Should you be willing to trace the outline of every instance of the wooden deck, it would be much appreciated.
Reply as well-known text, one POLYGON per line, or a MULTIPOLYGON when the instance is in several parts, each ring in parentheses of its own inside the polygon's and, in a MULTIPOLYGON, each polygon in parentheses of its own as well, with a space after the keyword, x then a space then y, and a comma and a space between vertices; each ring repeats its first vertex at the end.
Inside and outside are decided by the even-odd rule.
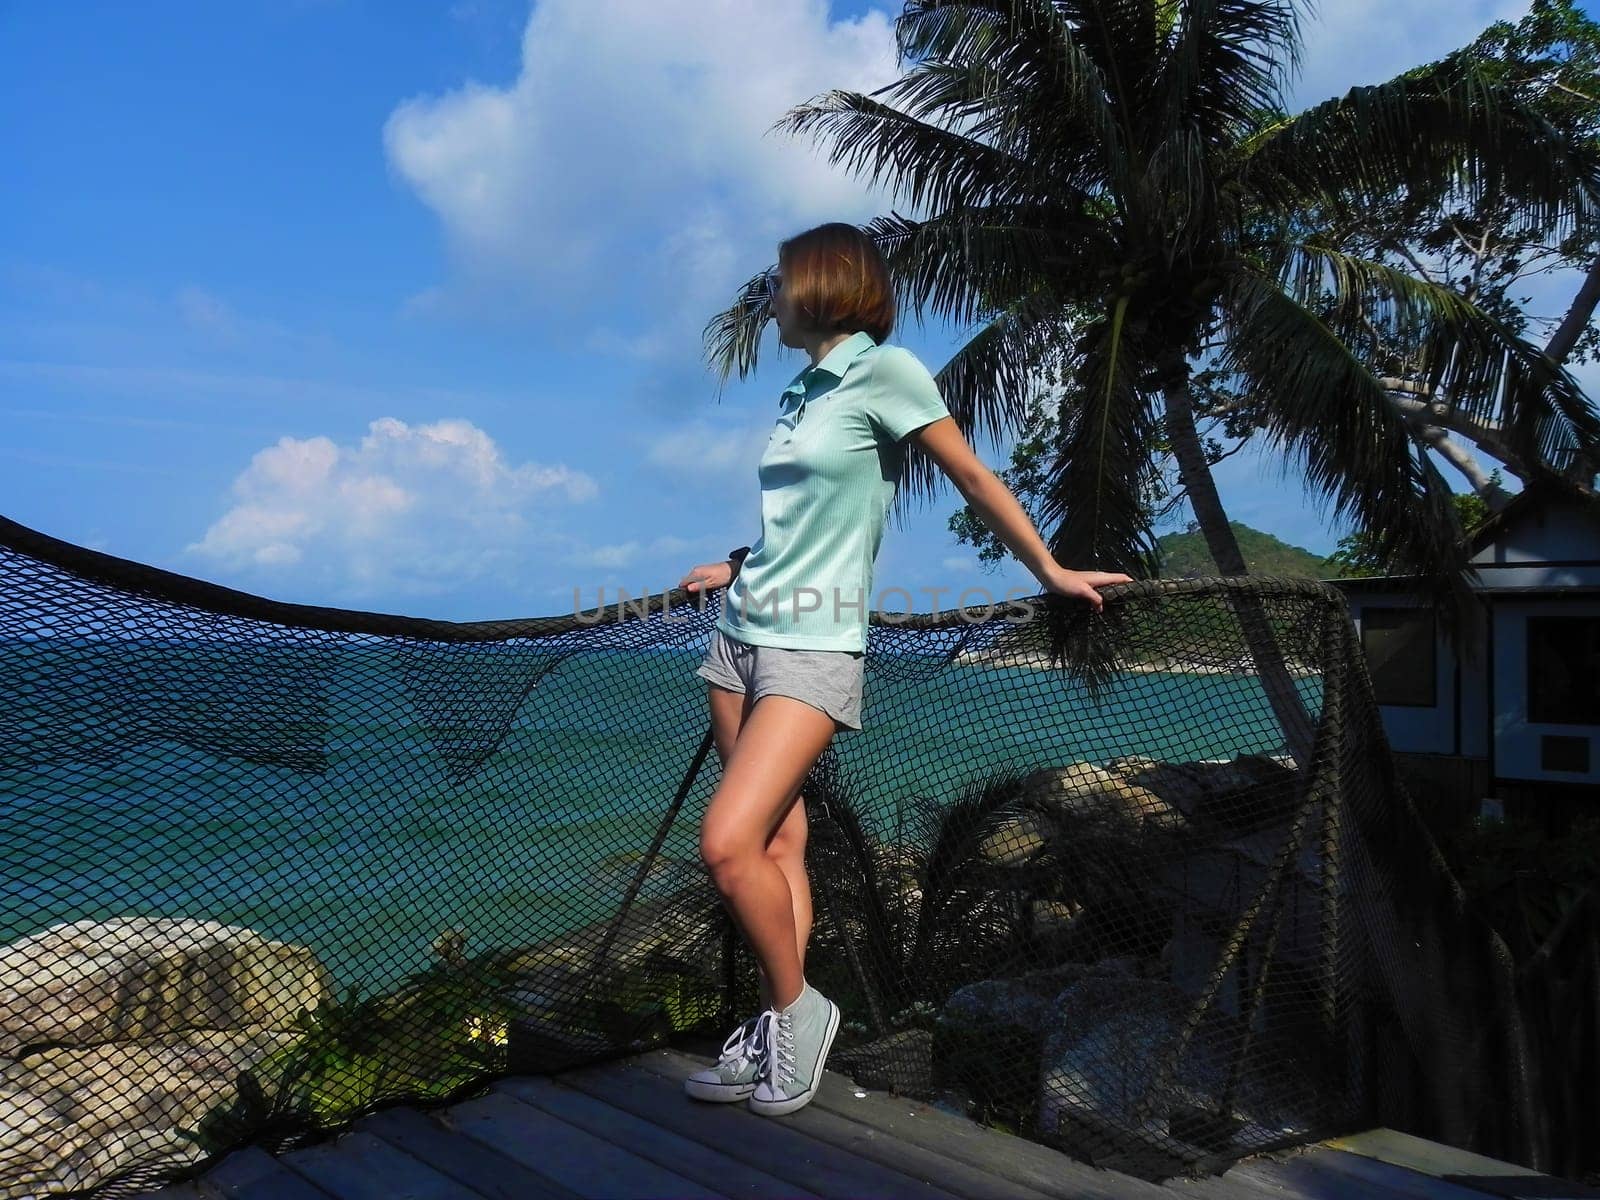
POLYGON ((904 1198, 908 1200, 1261 1200, 1481 1200, 1485 1197, 1595 1197, 1599 1192, 1385 1130, 1237 1165, 1221 1177, 1155 1184, 1085 1165, 1041 1145, 995 1131, 921 1103, 866 1089, 829 1070, 813 1103, 782 1118, 761 1118, 740 1105, 697 1102, 682 1092, 681 1078, 708 1062, 670 1050, 654 1050, 617 1063, 495 1082, 485 1094, 429 1113, 403 1107, 365 1117, 338 1138, 273 1157, 258 1149, 240 1149, 218 1163, 202 1179, 148 1194, 138 1200, 510 1200, 598 1198, 904 1198))

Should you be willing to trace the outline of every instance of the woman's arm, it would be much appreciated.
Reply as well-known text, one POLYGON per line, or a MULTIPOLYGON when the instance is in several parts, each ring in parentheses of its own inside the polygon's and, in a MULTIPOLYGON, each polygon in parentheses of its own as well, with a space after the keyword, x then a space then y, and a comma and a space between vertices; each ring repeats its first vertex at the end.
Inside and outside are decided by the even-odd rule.
POLYGON ((1069 570, 1056 562, 1023 508, 999 477, 976 457, 953 418, 945 416, 908 435, 938 464, 987 526, 1047 590, 1087 600, 1098 613, 1104 604, 1096 588, 1132 581, 1132 577, 1121 573, 1069 570))
POLYGON ((750 551, 750 546, 741 546, 732 551, 722 562, 714 564, 706 563, 691 567, 680 580, 677 587, 693 592, 728 587, 737 575, 744 559, 750 551))

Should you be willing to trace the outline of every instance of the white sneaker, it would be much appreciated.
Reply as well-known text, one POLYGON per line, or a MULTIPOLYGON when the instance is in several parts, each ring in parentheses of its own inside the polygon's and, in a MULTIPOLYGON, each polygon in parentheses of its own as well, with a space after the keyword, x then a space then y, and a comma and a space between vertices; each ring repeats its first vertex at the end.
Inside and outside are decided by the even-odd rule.
POLYGON ((840 1013, 837 1006, 806 982, 800 995, 786 1010, 768 1009, 759 1017, 763 1064, 758 1084, 749 1096, 748 1107, 761 1115, 782 1115, 801 1108, 815 1096, 823 1071, 823 1065, 839 1025, 840 1013))
POLYGON ((712 1101, 735 1101, 747 1098, 756 1090, 763 1063, 762 1026, 761 1015, 748 1018, 726 1038, 717 1065, 697 1072, 685 1079, 685 1090, 691 1097, 712 1101))

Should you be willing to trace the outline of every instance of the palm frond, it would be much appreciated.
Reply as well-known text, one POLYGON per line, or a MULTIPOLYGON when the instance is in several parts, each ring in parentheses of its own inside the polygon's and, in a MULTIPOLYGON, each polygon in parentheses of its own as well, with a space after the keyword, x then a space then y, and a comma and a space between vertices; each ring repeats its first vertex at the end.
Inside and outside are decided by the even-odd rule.
POLYGON ((1063 122, 1053 108, 1055 96, 1036 91, 1005 75, 993 59, 947 61, 925 61, 908 70, 904 76, 871 93, 916 118, 956 132, 1010 156, 1030 169, 1029 180, 1034 187, 1085 189, 1102 185, 1104 173, 1101 152, 1086 124, 1063 122))
POLYGON ((774 267, 770 266, 738 288, 732 305, 708 320, 702 335, 705 354, 716 375, 719 401, 728 379, 736 372, 742 379, 756 368, 761 334, 771 315, 772 292, 770 282, 774 267))
POLYGON ((982 904, 990 888, 972 888, 973 871, 982 866, 981 846, 1009 812, 1018 810, 1021 773, 1013 768, 1004 768, 968 783, 953 802, 937 805, 913 802, 919 824, 927 828, 925 856, 921 864, 922 897, 907 963, 914 971, 939 973, 946 964, 940 951, 960 928, 960 923, 974 904, 982 904))
POLYGON ((1136 211, 1148 228, 1156 231, 1167 264, 1192 260, 1197 252, 1215 243, 1218 198, 1212 158, 1196 128, 1180 126, 1169 130, 1166 139, 1151 151, 1145 171, 1138 184, 1136 211))
POLYGON ((1076 212, 1051 205, 996 204, 968 207, 919 221, 894 213, 872 219, 864 228, 884 253, 904 304, 919 315, 930 311, 955 324, 983 323, 1025 299, 1036 299, 1042 284, 1048 284, 1056 301, 1064 305, 1094 294, 1097 270, 1115 261, 1116 250, 1103 221, 1087 211, 1076 212))
MULTIPOLYGON (((1127 126, 1113 110, 1109 81, 1100 63, 1079 36, 1080 28, 1093 35, 1088 27, 1072 23, 1067 7, 1050 0, 909 0, 895 26, 901 60, 923 58, 953 64, 987 62, 1024 97, 1034 97, 1032 104, 1016 108, 1016 119, 995 129, 998 144, 1008 145, 1025 133, 1034 157, 1060 176, 1071 162, 1085 169, 1092 160, 1099 180, 1119 188, 1129 178, 1127 126)), ((1082 183, 1076 172, 1063 177, 1082 183)))
POLYGON ((772 129, 789 133, 820 132, 832 136, 827 160, 863 176, 872 184, 885 186, 894 194, 907 196, 911 204, 943 212, 959 204, 984 202, 1037 190, 1037 181, 1030 181, 1031 168, 1024 162, 968 136, 926 122, 863 94, 834 90, 790 110, 772 129))
POLYGON ((1550 225, 1560 234, 1600 218, 1600 149, 1568 140, 1542 116, 1468 62, 1445 61, 1373 86, 1359 87, 1270 126, 1243 143, 1242 178, 1262 205, 1283 210, 1316 206, 1351 220, 1404 196, 1476 204, 1487 194, 1498 194, 1522 207, 1531 222, 1550 225))
POLYGON ((1466 580, 1466 547, 1449 488, 1400 413, 1390 405, 1385 388, 1328 325, 1266 278, 1242 271, 1230 280, 1225 315, 1229 337, 1220 365, 1239 374, 1244 387, 1264 399, 1268 436, 1283 452, 1284 473, 1298 457, 1310 487, 1333 501, 1333 511, 1372 535, 1375 553, 1383 561, 1405 564, 1426 577, 1424 587, 1440 606, 1441 623, 1452 637, 1473 598, 1466 580))
POLYGON ((1136 156, 1149 145, 1141 130, 1148 130, 1158 107, 1160 81, 1167 41, 1156 4, 1146 0, 1019 0, 1019 6, 1031 10, 1048 9, 1052 18, 1049 29, 1058 38, 1071 36, 1102 77, 1111 124, 1106 132, 1116 131, 1118 148, 1125 154, 1136 156))
MULTIPOLYGON (((1042 267, 1064 282, 1092 285, 1092 268, 1105 263, 1114 249, 1106 239, 1103 224, 1092 215, 1051 207, 997 204, 962 208, 924 222, 893 214, 876 218, 861 227, 885 255, 902 312, 933 313, 956 324, 983 324, 1026 298, 1037 302, 1042 267)), ((718 379, 718 396, 731 374, 746 377, 757 365, 762 330, 771 318, 771 265, 739 288, 730 306, 710 319, 702 332, 706 356, 718 379)), ((1066 294, 1058 298, 1064 304, 1073 298, 1066 294)))
POLYGON ((1163 83, 1164 128, 1192 125, 1209 147, 1229 147, 1255 129, 1260 111, 1278 108, 1286 80, 1299 69, 1301 48, 1298 15, 1294 5, 1283 0, 1191 0, 1177 7, 1180 16, 1163 83))

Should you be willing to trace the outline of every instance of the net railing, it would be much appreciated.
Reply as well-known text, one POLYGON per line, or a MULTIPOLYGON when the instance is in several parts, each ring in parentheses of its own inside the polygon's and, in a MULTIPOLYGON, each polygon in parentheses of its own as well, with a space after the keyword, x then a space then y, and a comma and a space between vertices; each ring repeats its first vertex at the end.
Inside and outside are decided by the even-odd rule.
MULTIPOLYGON (((283 604, 90 551, 0 519, 0 1196, 125 1196, 191 1175, 247 1143, 281 1154, 392 1103, 445 1104, 510 1073, 542 1073, 724 1032, 759 1008, 756 969, 698 856, 698 819, 720 778, 698 664, 722 599, 675 591, 555 618, 455 623, 283 604)), ((1332 586, 1304 580, 1235 578, 1130 583, 1105 590, 1104 612, 1048 595, 989 609, 871 618, 862 731, 837 736, 803 785, 814 914, 806 976, 843 1010, 829 1066, 872 1086, 938 1101, 1096 1163, 1151 1178, 1219 1170, 1250 1154, 1381 1123, 1465 1145, 1528 1117, 1510 978, 1496 941, 1474 923, 1395 775, 1344 598, 1332 586)))

